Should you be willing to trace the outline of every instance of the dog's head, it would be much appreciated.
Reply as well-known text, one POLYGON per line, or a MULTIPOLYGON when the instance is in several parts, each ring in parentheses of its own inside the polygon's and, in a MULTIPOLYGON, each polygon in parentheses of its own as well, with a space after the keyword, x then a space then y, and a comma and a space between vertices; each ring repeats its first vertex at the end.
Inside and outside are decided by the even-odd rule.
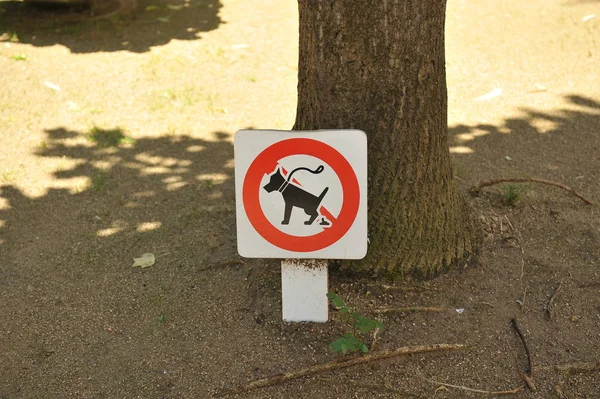
POLYGON ((279 166, 270 176, 270 179, 268 183, 264 186, 262 187, 269 193, 279 189, 283 184, 285 181, 285 179, 281 173, 279 166))

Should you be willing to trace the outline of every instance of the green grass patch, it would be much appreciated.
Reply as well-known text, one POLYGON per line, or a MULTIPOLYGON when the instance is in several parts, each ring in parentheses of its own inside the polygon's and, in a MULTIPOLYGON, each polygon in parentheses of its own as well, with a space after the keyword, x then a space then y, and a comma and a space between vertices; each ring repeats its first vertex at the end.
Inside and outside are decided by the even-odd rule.
POLYGON ((163 111, 175 108, 175 109, 179 109, 193 106, 202 100, 202 91, 194 86, 187 86, 182 88, 170 88, 163 90, 157 90, 151 93, 149 103, 151 111, 163 111))
POLYGON ((91 176, 91 190, 97 193, 104 193, 113 188, 116 187, 117 183, 108 173, 103 172, 99 172, 91 176))
POLYGON ((23 61, 27 60, 27 55, 21 52, 21 53, 16 54, 12 56, 12 59, 16 61, 23 61))
POLYGON ((16 172, 12 170, 5 170, 1 172, 0 173, 0 183, 12 183, 16 180, 17 176, 16 172))
POLYGON ((108 129, 104 129, 94 126, 86 136, 89 140, 97 144, 100 148, 117 147, 121 145, 128 144, 132 144, 135 142, 132 138, 126 136, 122 128, 118 128, 108 129))
POLYGON ((91 107, 87 110, 92 114, 99 114, 104 112, 103 108, 99 107, 91 107))

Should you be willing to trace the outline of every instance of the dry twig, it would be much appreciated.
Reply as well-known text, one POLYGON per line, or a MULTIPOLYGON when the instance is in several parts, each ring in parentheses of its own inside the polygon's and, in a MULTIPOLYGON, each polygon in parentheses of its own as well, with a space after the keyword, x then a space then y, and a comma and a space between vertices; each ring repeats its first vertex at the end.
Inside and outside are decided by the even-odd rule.
POLYGON ((563 372, 567 374, 577 373, 590 372, 600 371, 600 360, 593 362, 585 362, 564 364, 558 365, 546 366, 538 367, 539 370, 550 370, 563 372))
POLYGON ((372 336, 372 340, 370 349, 371 351, 374 350, 378 340, 378 335, 380 331, 380 328, 376 328, 373 332, 372 336))
POLYGON ((438 289, 434 287, 430 287, 423 285, 398 286, 391 285, 387 284, 374 284, 369 286, 370 289, 381 289, 385 291, 416 291, 433 290, 437 291, 438 289))
POLYGON ((482 188, 503 183, 537 183, 549 185, 553 186, 558 187, 576 196, 589 205, 595 205, 594 203, 573 189, 567 186, 557 182, 536 178, 501 178, 497 179, 493 179, 488 181, 480 181, 475 185, 471 187, 470 191, 471 195, 476 196, 479 194, 482 188))
POLYGON ((212 269, 220 269, 228 267, 235 267, 244 265, 246 262, 245 260, 235 259, 233 260, 229 260, 217 263, 210 264, 199 268, 195 271, 200 272, 212 269))
POLYGON ((517 300, 517 302, 520 306, 522 313, 524 310, 525 303, 527 292, 527 286, 523 287, 524 266, 525 264, 524 257, 524 253, 522 247, 520 247, 522 254, 521 267, 520 280, 520 284, 523 290, 522 296, 520 300, 517 300))
POLYGON ((453 388, 471 392, 487 394, 488 395, 504 395, 515 394, 522 390, 526 386, 520 386, 511 390, 497 391, 493 391, 483 390, 471 388, 464 386, 455 385, 424 378, 427 381, 431 383, 441 385, 441 386, 453 388))
POLYGON ((587 283, 579 285, 578 287, 581 288, 591 288, 600 287, 600 282, 590 282, 592 283, 587 283))
POLYGON ((546 314, 548 319, 552 321, 553 315, 553 311, 554 305, 553 303, 555 299, 562 287, 563 280, 561 279, 559 283, 557 288, 554 293, 551 297, 546 307, 546 314))
POLYGON ((520 242, 520 238, 517 238, 517 244, 519 249, 521 253, 521 266, 520 275, 519 279, 521 288, 523 292, 520 300, 517 300, 517 302, 520 306, 522 313, 524 310, 525 303, 527 292, 527 286, 524 286, 523 281, 524 274, 525 268, 525 256, 523 247, 520 242))
POLYGON ((391 307, 375 309, 374 308, 373 313, 379 314, 398 313, 405 313, 426 312, 443 312, 447 311, 454 310, 453 308, 441 307, 426 307, 414 306, 412 307, 391 307))
POLYGON ((534 383, 533 376, 534 369, 530 351, 524 335, 521 330, 517 322, 516 318, 512 318, 511 323, 516 332, 520 339, 524 347, 526 353, 528 364, 528 368, 525 373, 521 373, 518 368, 519 373, 527 386, 531 391, 535 392, 536 388, 534 383))
POLYGON ((350 358, 344 358, 321 364, 316 365, 287 372, 264 378, 251 381, 244 385, 221 392, 216 396, 219 397, 241 393, 282 383, 295 379, 319 373, 377 361, 410 354, 438 351, 465 349, 468 346, 461 344, 434 344, 436 345, 402 347, 388 350, 384 350, 350 358))
POLYGON ((507 221, 509 226, 510 226, 511 230, 513 230, 514 232, 515 229, 510 221, 507 216, 508 215, 504 215, 504 216, 507 221))

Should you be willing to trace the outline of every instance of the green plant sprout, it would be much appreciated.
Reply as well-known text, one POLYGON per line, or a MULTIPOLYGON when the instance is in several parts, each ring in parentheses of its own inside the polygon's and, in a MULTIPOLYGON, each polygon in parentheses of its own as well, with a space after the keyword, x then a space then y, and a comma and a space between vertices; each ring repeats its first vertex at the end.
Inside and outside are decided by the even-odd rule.
POLYGON ((352 333, 348 333, 330 344, 335 354, 340 352, 344 353, 360 351, 366 354, 370 349, 361 337, 377 329, 383 330, 384 326, 381 322, 363 316, 346 305, 339 295, 330 291, 327 295, 332 305, 338 312, 340 320, 347 322, 353 329, 352 333))
POLYGON ((21 52, 21 53, 16 54, 12 56, 13 60, 18 61, 23 61, 27 60, 27 55, 21 52))
POLYGON ((507 185, 509 186, 502 187, 501 190, 506 204, 510 206, 515 206, 516 204, 521 198, 522 189, 519 187, 515 185, 507 185))

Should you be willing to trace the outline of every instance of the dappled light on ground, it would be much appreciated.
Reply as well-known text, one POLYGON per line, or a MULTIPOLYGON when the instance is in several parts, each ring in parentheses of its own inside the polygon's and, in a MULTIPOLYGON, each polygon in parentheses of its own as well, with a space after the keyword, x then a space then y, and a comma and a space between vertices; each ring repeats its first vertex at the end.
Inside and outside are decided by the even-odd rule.
POLYGON ((559 109, 542 111, 529 108, 523 108, 519 110, 521 117, 510 117, 498 126, 487 124, 450 126, 449 131, 450 152, 454 154, 457 162, 456 175, 464 184, 475 184, 477 180, 485 178, 512 177, 534 177, 554 180, 580 190, 592 197, 596 197, 597 174, 600 169, 600 148, 598 126, 600 126, 600 101, 580 95, 566 95, 565 106, 559 109), (489 171, 486 176, 482 176, 479 170, 462 168, 460 157, 467 156, 489 171))
MULTIPOLYGON (((160 182, 163 190, 172 190, 175 184, 180 187, 199 181, 212 185, 223 184, 233 172, 229 162, 233 154, 228 134, 218 132, 214 134, 216 141, 211 141, 184 136, 132 139, 126 136, 121 129, 103 129, 95 127, 91 134, 85 135, 60 128, 47 131, 48 136, 45 147, 37 151, 37 155, 44 157, 66 158, 75 161, 76 166, 70 169, 57 171, 54 175, 59 180, 86 176, 92 183, 90 189, 102 191, 106 188, 100 183, 94 185, 94 176, 103 176, 107 180, 115 180, 124 174, 133 174, 137 179, 146 178, 154 183, 160 182), (91 143, 68 144, 65 138, 90 137, 91 143), (190 152, 188 148, 200 149, 202 150, 190 152), (214 163, 215 159, 221 162, 214 163), (220 172, 226 170, 227 174, 220 172)), ((137 192, 132 192, 132 196, 137 196, 137 192)), ((114 184, 120 184, 118 180, 114 184)))
POLYGON ((451 146, 449 149, 451 154, 468 154, 473 152, 474 151, 470 148, 465 146, 451 146))
MULTIPOLYGON (((168 214, 175 211, 183 224, 222 209, 233 209, 233 193, 232 170, 233 148, 227 133, 215 132, 212 141, 185 136, 130 139, 119 128, 107 129, 94 128, 91 134, 72 131, 62 128, 47 130, 46 145, 35 153, 41 157, 50 157, 73 161, 72 167, 54 171, 54 176, 59 185, 62 180, 67 184, 84 179, 88 183, 72 192, 66 188, 51 188, 45 196, 29 199, 12 186, 3 185, 0 196, 8 204, 0 213, 0 233, 7 227, 17 228, 15 217, 24 207, 37 209, 34 214, 52 213, 56 216, 65 218, 64 223, 77 216, 72 213, 60 213, 50 212, 51 204, 46 202, 47 198, 62 198, 59 202, 76 213, 89 213, 82 222, 99 238, 112 237, 119 234, 143 234, 174 226, 168 214), (124 217, 118 208, 127 210, 128 217, 124 217), (89 211, 83 211, 90 203, 95 204, 89 211), (190 153, 189 148, 196 149, 190 153)), ((74 229, 69 234, 77 234, 74 229)))
POLYGON ((523 108, 519 110, 523 116, 506 119, 502 125, 481 124, 472 126, 462 125, 450 126, 449 133, 451 144, 451 152, 467 154, 475 151, 467 146, 471 143, 476 143, 478 138, 490 135, 523 134, 532 133, 569 135, 577 132, 579 139, 595 133, 600 123, 600 102, 593 99, 577 95, 571 95, 564 97, 570 107, 548 112, 544 112, 529 108, 523 108), (458 149, 452 152, 453 148, 458 149))

